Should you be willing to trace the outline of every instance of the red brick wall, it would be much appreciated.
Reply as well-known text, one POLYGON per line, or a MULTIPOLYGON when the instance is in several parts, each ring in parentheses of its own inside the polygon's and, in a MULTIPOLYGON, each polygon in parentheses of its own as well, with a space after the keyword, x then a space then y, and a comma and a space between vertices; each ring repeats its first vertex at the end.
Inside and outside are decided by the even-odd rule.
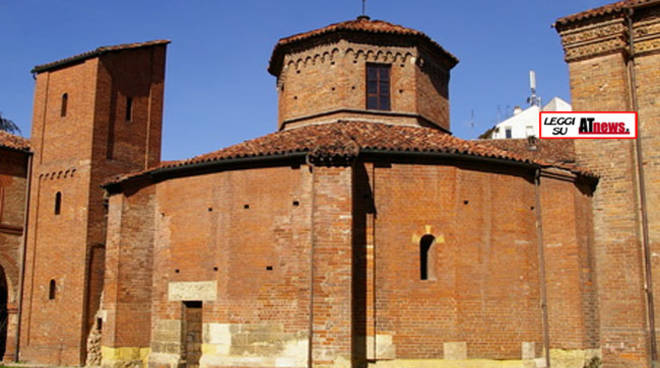
MULTIPOLYGON (((627 364, 632 360, 641 364, 646 361, 648 345, 645 336, 646 317, 643 290, 643 273, 636 200, 633 141, 623 140, 580 140, 575 143, 578 163, 592 169, 601 176, 594 198, 594 229, 596 248, 596 261, 601 324, 601 341, 605 362, 613 364, 627 364)), ((569 64, 573 105, 574 110, 596 110, 613 111, 630 109, 623 55, 615 54, 569 64)))
POLYGON ((312 316, 313 336, 311 346, 313 367, 334 367, 338 365, 337 360, 342 358, 348 361, 359 358, 354 356, 353 316, 353 248, 352 235, 353 223, 352 219, 353 203, 353 174, 351 168, 339 167, 315 167, 313 177, 312 241, 313 285, 312 316))
POLYGON ((443 358, 443 342, 467 342, 469 358, 520 359, 521 342, 542 342, 538 286, 536 235, 534 225, 534 212, 529 208, 534 204, 533 185, 523 178, 439 165, 396 165, 376 169, 374 176, 376 215, 375 227, 376 271, 376 334, 394 334, 397 358, 443 358), (419 280, 419 240, 426 233, 436 237, 436 280, 419 280))
POLYGON ((39 73, 36 81, 32 138, 35 155, 31 196, 26 269, 25 300, 22 326, 21 355, 23 360, 54 364, 78 364, 84 360, 87 334, 97 310, 102 287, 106 222, 101 184, 113 175, 154 165, 159 161, 165 45, 111 53, 76 64, 39 73), (124 110, 125 96, 134 96, 134 120, 126 123, 124 110), (62 193, 61 215, 54 215, 53 209, 56 191, 62 193), (48 286, 51 279, 56 281, 58 288, 55 300, 48 300, 48 286), (68 93, 67 116, 61 117, 61 96, 68 93))
MULTIPOLYGON (((421 53, 418 57, 415 78, 415 89, 416 95, 414 101, 416 105, 416 110, 423 116, 431 121, 436 122, 445 129, 450 129, 449 118, 449 96, 448 91, 450 74, 448 68, 427 53, 421 53)), ((393 89, 394 95, 398 94, 398 90, 393 89)))
MULTIPOLYGON (((170 180, 157 184, 157 202, 154 253, 153 303, 154 312, 152 325, 155 329, 160 320, 181 320, 181 301, 168 301, 168 286, 169 282, 217 280, 219 297, 213 302, 203 301, 203 323, 214 323, 261 325, 271 323, 282 325, 282 333, 308 335, 309 291, 312 195, 311 174, 307 168, 276 167, 248 170, 232 171, 170 180)), ((151 346, 154 352, 172 352, 167 344, 162 344, 157 335, 151 346)))
MULTIPOLYGON (((301 51, 292 52, 284 56, 284 66, 278 78, 279 114, 279 126, 291 119, 305 118, 314 114, 341 109, 359 110, 344 114, 347 118, 357 114, 364 119, 386 119, 393 123, 402 123, 409 118, 414 124, 428 123, 424 119, 449 130, 448 84, 449 74, 448 68, 436 57, 424 54, 413 46, 384 46, 377 47, 372 44, 351 40, 342 40, 332 43, 310 47, 301 51), (386 116, 374 116, 361 111, 366 110, 366 63, 378 63, 391 65, 390 81, 391 112, 412 114, 410 118, 403 117, 393 119, 386 116)), ((303 119, 304 122, 328 120, 337 117, 322 116, 303 119)), ((287 128, 304 123, 302 122, 287 123, 287 128)))
POLYGON ((4 360, 10 360, 14 359, 17 318, 17 312, 20 252, 24 223, 27 167, 28 163, 28 154, 0 148, 0 197, 0 266, 2 270, 2 275, 6 278, 7 292, 7 308, 9 312, 7 333, 4 360))
POLYGON ((593 246, 590 231, 590 188, 576 188, 575 183, 545 177, 541 179, 543 189, 541 193, 542 221, 548 307, 549 329, 551 347, 563 349, 599 348, 597 319, 598 315, 595 291, 593 286, 594 276, 592 268, 593 246), (584 189, 587 193, 581 193, 579 189, 584 189))
MULTIPOLYGON (((106 282, 106 308, 109 316, 103 343, 113 346, 146 346, 148 339, 142 332, 148 313, 128 300, 152 298, 152 350, 156 353, 180 353, 180 341, 162 341, 161 321, 181 321, 181 301, 168 301, 169 282, 217 280, 217 300, 204 302, 203 322, 237 325, 281 324, 284 333, 307 336, 309 324, 310 265, 313 269, 312 359, 315 366, 331 365, 339 357, 356 362, 365 360, 373 335, 392 335, 396 359, 443 358, 443 342, 467 342, 469 358, 520 359, 522 342, 534 342, 540 357, 542 339, 534 185, 529 174, 514 170, 491 171, 484 166, 458 166, 400 163, 386 164, 358 163, 352 169, 339 167, 279 167, 229 171, 169 180, 156 184, 155 232, 153 236, 153 290, 149 291, 148 268, 152 187, 111 197, 106 282), (419 280, 419 238, 428 233, 436 236, 435 280, 419 280), (125 300, 126 311, 119 311, 120 300, 125 300)), ((594 313, 589 224, 590 190, 565 181, 544 177, 542 184, 548 294, 552 348, 584 349, 593 347, 597 330, 594 313)))
POLYGON ((89 173, 79 169, 72 176, 53 178, 35 173, 32 180, 31 207, 28 231, 23 311, 21 329, 21 359, 54 364, 75 363, 80 359, 81 333, 83 318, 86 260, 86 250, 85 243, 86 227, 78 225, 85 224, 87 219, 86 212, 79 209, 87 207, 89 173), (57 191, 62 192, 62 206, 60 215, 54 215, 54 198, 57 191), (55 300, 49 300, 49 280, 55 280, 57 286, 55 300))
MULTIPOLYGON (((535 342, 538 357, 543 344, 541 318, 534 186, 530 172, 477 165, 357 163, 352 167, 281 167, 242 169, 167 180, 135 192, 111 196, 106 281, 106 307, 109 319, 103 342, 107 346, 146 346, 150 339, 140 332, 149 317, 143 306, 129 301, 152 299, 151 348, 157 354, 181 354, 181 340, 168 341, 162 323, 181 321, 182 302, 169 300, 168 291, 171 282, 217 281, 217 299, 203 301, 203 322, 246 326, 282 325, 281 333, 307 337, 310 320, 310 266, 313 274, 312 327, 312 359, 314 366, 331 366, 339 357, 359 363, 367 358, 375 335, 392 335, 394 352, 390 359, 444 358, 443 342, 467 342, 469 358, 520 359, 522 342, 535 342), (436 236, 435 280, 419 280, 419 240, 425 233, 436 236), (153 240, 153 284, 148 283, 150 245, 153 240), (156 217, 152 241, 150 215, 156 217), (150 202, 154 187, 156 203, 150 202), (127 310, 119 311, 122 299, 127 310)), ((597 331, 591 272, 589 188, 575 185, 568 174, 566 181, 547 177, 542 180, 544 228, 552 348, 584 349, 593 347, 597 331)))
POLYGON ((106 245, 104 290, 103 309, 107 314, 102 333, 102 346, 111 347, 148 347, 150 342, 151 320, 151 293, 154 274, 152 273, 155 208, 154 202, 155 192, 154 186, 137 191, 132 191, 125 195, 115 195, 110 197, 108 220, 108 237, 106 245))
MULTIPOLYGON (((578 163, 598 173, 601 178, 593 199, 594 248, 596 253, 595 264, 600 314, 600 330, 605 367, 650 366, 647 315, 644 291, 644 274, 638 177, 636 171, 635 141, 629 140, 579 140, 575 144, 578 163)), ((657 252, 660 220, 657 214, 660 207, 658 183, 659 175, 657 154, 660 110, 656 101, 660 91, 660 58, 658 53, 657 38, 651 29, 656 26, 660 7, 656 6, 636 9, 633 15, 636 56, 629 62, 627 26, 623 14, 605 18, 598 17, 559 28, 563 41, 570 73, 572 103, 575 110, 625 111, 633 109, 629 65, 633 65, 636 81, 634 88, 637 96, 639 119, 638 138, 641 142, 645 180, 651 253, 657 252)), ((657 296, 660 267, 652 255, 654 292, 657 296)), ((656 305, 656 315, 660 310, 656 305)))

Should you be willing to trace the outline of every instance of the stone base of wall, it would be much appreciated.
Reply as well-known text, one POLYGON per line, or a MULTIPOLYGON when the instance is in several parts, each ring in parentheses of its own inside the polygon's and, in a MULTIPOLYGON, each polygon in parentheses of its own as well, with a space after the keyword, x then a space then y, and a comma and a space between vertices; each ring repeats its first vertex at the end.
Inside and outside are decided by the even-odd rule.
MULTIPOLYGON (((368 368, 546 368, 545 357, 531 359, 509 360, 479 359, 404 359, 383 360, 369 363, 368 368)), ((589 362, 594 358, 600 359, 601 355, 600 349, 571 350, 555 349, 550 349, 551 368, 583 368, 588 367, 589 362)))
POLYGON ((396 360, 380 361, 368 364, 368 368, 538 368, 545 365, 544 359, 541 366, 540 361, 532 360, 499 360, 477 359, 456 360, 446 359, 394 359, 396 360))
POLYGON ((150 354, 151 349, 147 347, 123 347, 115 348, 103 346, 101 348, 102 358, 102 362, 101 364, 103 368, 140 368, 147 367, 147 360, 150 354))
MULTIPOLYGON (((296 337, 274 330, 269 326, 214 324, 205 324, 202 354, 199 364, 201 368, 209 367, 285 367, 294 368, 307 366, 308 339, 301 336, 296 337)), ((544 357, 504 360, 486 359, 465 359, 465 354, 451 354, 445 359, 393 359, 373 361, 368 364, 368 368, 546 368, 546 363, 544 357)), ((105 368, 135 368, 157 367, 178 368, 181 364, 181 357, 179 353, 165 352, 152 352, 150 348, 128 347, 114 348, 102 347, 103 360, 101 365, 105 368)), ((589 363, 595 358, 601 359, 601 349, 570 350, 550 349, 550 355, 552 368, 590 368, 589 363)), ((340 358, 328 367, 351 367, 350 361, 340 358)), ((522 355, 527 355, 525 348, 522 355)))
POLYGON ((273 324, 250 325, 209 323, 204 325, 202 356, 200 360, 200 367, 216 367, 220 366, 229 367, 237 366, 256 367, 305 367, 307 364, 308 338, 302 334, 285 333, 281 325, 273 324))
POLYGON ((584 367, 594 358, 602 359, 602 354, 600 349, 586 349, 582 350, 576 349, 571 350, 557 349, 550 349, 551 364, 553 368, 580 368, 584 367))

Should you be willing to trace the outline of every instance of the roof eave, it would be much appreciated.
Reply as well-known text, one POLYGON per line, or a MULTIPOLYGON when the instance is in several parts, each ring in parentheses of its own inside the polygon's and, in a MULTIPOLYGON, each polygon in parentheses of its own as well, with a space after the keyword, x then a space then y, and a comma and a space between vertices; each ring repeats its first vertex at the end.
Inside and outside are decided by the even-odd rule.
MULTIPOLYGON (((291 161, 305 162, 310 152, 306 150, 258 156, 238 157, 190 163, 184 163, 174 166, 158 168, 116 181, 103 184, 102 187, 111 194, 120 193, 134 182, 155 183, 174 178, 201 175, 236 167, 254 166, 255 164, 276 165, 290 164, 291 161)), ((391 156, 411 158, 449 159, 478 162, 520 168, 526 170, 532 170, 554 167, 554 165, 544 165, 528 160, 517 160, 506 158, 492 157, 456 152, 387 150, 366 148, 360 150, 360 155, 375 156, 391 156)), ((570 171, 580 177, 597 178, 596 176, 590 176, 580 172, 570 171)), ((558 166, 557 169, 568 170, 558 166)))
POLYGON ((32 155, 34 153, 28 148, 17 148, 4 145, 0 144, 0 148, 15 152, 24 153, 28 155, 32 155))
POLYGON ((170 43, 170 40, 156 40, 134 44, 126 44, 126 47, 119 47, 123 45, 107 46, 103 46, 93 50, 76 55, 49 63, 38 65, 31 69, 30 73, 36 74, 52 70, 79 63, 85 60, 101 56, 108 53, 119 52, 129 50, 166 45, 170 43))
POLYGON ((635 9, 657 5, 660 5, 660 0, 651 0, 651 1, 639 3, 626 3, 622 2, 618 5, 612 6, 618 3, 610 4, 600 7, 573 14, 557 19, 551 26, 558 31, 577 23, 608 16, 619 15, 628 9, 635 9))

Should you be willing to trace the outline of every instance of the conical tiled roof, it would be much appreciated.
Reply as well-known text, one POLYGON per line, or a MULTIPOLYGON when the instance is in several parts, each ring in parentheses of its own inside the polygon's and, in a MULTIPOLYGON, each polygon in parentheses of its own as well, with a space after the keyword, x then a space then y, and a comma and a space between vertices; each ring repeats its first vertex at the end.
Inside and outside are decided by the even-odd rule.
POLYGON ((275 74, 276 66, 282 55, 282 52, 286 47, 303 41, 333 33, 340 32, 362 32, 374 34, 384 34, 410 36, 414 37, 425 43, 429 44, 432 48, 444 55, 451 61, 452 67, 459 62, 457 58, 447 51, 425 34, 420 31, 406 27, 381 20, 372 20, 366 16, 361 16, 356 19, 332 24, 318 29, 281 38, 275 46, 270 60, 269 71, 271 74, 275 74))

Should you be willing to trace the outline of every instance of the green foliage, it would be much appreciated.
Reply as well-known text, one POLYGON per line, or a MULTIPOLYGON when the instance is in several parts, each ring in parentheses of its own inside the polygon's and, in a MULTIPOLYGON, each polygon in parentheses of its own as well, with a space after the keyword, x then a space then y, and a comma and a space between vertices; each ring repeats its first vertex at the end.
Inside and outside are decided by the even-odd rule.
POLYGON ((602 365, 602 363, 599 357, 594 357, 591 359, 586 363, 585 362, 584 368, 600 368, 602 365))
POLYGON ((20 133, 20 130, 18 126, 12 121, 2 116, 2 113, 0 113, 0 130, 2 130, 11 133, 20 133))

